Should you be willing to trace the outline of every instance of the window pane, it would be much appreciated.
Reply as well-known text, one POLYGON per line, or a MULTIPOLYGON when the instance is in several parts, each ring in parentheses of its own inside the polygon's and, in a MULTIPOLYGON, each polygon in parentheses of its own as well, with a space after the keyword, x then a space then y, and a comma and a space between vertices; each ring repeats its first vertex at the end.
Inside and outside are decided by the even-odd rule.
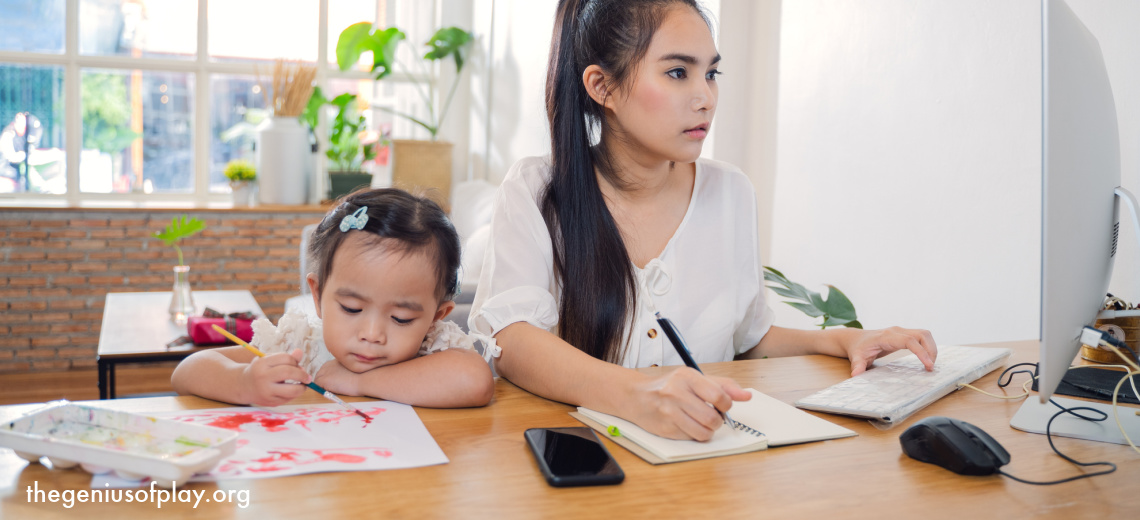
POLYGON ((211 80, 211 135, 209 191, 213 193, 230 193, 228 181, 223 174, 225 166, 232 160, 243 159, 254 162, 254 146, 257 125, 266 117, 265 102, 255 77, 247 76, 236 76, 214 75, 211 80))
MULTIPOLYGON (((383 28, 386 24, 385 16, 387 9, 387 0, 333 0, 328 7, 329 24, 328 39, 328 51, 327 58, 331 68, 337 68, 336 47, 340 33, 349 26, 359 22, 369 21, 383 28)), ((363 56, 361 61, 366 69, 371 65, 371 56, 363 56)))
POLYGON ((208 37, 209 53, 212 58, 224 60, 241 59, 283 59, 316 62, 318 39, 319 2, 315 0, 227 0, 210 2, 208 6, 208 37))
POLYGON ((79 0, 80 53, 87 55, 111 55, 184 59, 192 59, 196 56, 197 42, 197 0, 79 0))
POLYGON ((81 95, 83 151, 80 160, 80 190, 88 192, 190 193, 193 189, 192 130, 193 126, 193 75, 185 73, 84 69, 81 74, 81 95))
POLYGON ((62 67, 44 67, 0 63, 0 193, 27 192, 61 194, 66 192, 66 165, 64 147, 64 72, 62 67))
POLYGON ((38 1, 16 0, 0 0, 0 50, 14 51, 53 53, 60 54, 64 53, 65 13, 65 0, 42 0, 38 1))

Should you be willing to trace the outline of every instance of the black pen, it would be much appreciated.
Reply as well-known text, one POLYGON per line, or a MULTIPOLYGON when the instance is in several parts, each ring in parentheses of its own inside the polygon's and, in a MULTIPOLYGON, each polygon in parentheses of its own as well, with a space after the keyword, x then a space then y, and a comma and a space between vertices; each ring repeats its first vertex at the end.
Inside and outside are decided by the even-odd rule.
MULTIPOLYGON (((657 312, 656 315, 657 321, 667 337, 685 364, 687 366, 703 374, 703 372, 692 357, 686 343, 681 337, 679 332, 670 320, 657 312)), ((722 412, 714 407, 714 408, 729 425, 735 427, 736 422, 730 418, 726 412, 722 412)))

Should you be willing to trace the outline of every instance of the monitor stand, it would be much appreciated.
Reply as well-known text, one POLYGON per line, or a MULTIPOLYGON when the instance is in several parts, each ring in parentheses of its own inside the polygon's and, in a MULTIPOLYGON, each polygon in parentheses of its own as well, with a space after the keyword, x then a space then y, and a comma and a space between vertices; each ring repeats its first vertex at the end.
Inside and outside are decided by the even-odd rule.
MULTIPOLYGON (((1123 444, 1128 444, 1121 431, 1121 425, 1134 445, 1140 442, 1140 413, 1137 408, 1118 404, 1120 426, 1118 426, 1111 403, 1096 402, 1053 397, 1054 401, 1067 408, 1082 406, 1097 409, 1107 414, 1107 420, 1096 422, 1088 421, 1066 413, 1056 418, 1049 430, 1051 434, 1061 436, 1093 441, 1123 444)), ((1048 422, 1060 409, 1049 403, 1041 403, 1038 399, 1028 398, 1022 405, 1010 423, 1013 428, 1032 433, 1045 434, 1048 422)), ((1129 208, 1136 237, 1140 243, 1140 205, 1134 195, 1122 187, 1116 187, 1114 191, 1116 204, 1122 202, 1129 208)), ((1097 414, 1085 414, 1093 417, 1097 414)))
MULTIPOLYGON (((1106 420, 1096 422, 1084 420, 1069 414, 1063 414, 1054 420, 1050 429, 1051 435, 1067 437, 1098 442, 1114 443, 1128 445, 1114 417, 1111 403, 1070 399, 1053 396, 1052 400, 1067 408, 1078 407, 1088 407, 1103 411, 1107 416, 1106 420)), ((1031 433, 1045 434, 1048 421, 1061 409, 1049 403, 1042 404, 1035 398, 1026 399, 1011 421, 1010 427, 1031 433)), ((1120 424, 1134 444, 1140 443, 1140 418, 1135 407, 1118 406, 1120 424)), ((1097 414, 1087 412, 1077 412, 1090 417, 1097 414)))

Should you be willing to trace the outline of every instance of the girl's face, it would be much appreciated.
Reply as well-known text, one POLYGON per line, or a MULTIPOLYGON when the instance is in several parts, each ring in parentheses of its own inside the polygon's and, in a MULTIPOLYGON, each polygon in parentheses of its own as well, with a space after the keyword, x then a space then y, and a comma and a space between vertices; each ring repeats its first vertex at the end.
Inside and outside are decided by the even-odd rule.
POLYGON ((665 18, 653 37, 645 55, 628 79, 628 89, 619 89, 606 100, 608 120, 618 135, 613 144, 624 148, 635 161, 651 164, 665 160, 681 163, 691 163, 699 157, 716 109, 718 94, 716 78, 720 57, 715 47, 709 27, 701 16, 690 7, 676 7, 668 10, 665 18))
POLYGON ((315 273, 307 277, 319 315, 323 321, 323 336, 330 353, 348 370, 359 373, 378 367, 398 363, 415 357, 426 334, 434 321, 445 317, 454 307, 454 301, 440 303, 436 294, 438 279, 434 261, 418 251, 409 253, 394 251, 382 244, 378 247, 362 232, 350 232, 333 256, 331 271, 322 292, 317 291, 315 273))

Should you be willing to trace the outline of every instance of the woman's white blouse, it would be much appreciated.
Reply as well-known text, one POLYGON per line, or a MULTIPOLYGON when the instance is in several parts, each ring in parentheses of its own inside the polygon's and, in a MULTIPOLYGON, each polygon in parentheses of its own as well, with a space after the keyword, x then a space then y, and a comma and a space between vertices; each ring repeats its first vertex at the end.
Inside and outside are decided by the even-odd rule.
MULTIPOLYGON (((642 268, 633 267, 639 284, 632 339, 628 327, 622 341, 627 347, 622 364, 627 367, 684 364, 655 321, 656 311, 673 321, 689 346, 697 363, 727 361, 755 346, 773 324, 773 313, 766 303, 758 244, 757 215, 754 188, 740 170, 724 162, 698 159, 692 197, 684 219, 660 255, 642 268)), ((499 354, 492 337, 515 322, 525 322, 557 334, 560 287, 554 273, 551 239, 538 205, 550 174, 549 157, 527 157, 513 166, 502 183, 494 205, 489 241, 468 325, 473 335, 487 343, 489 356, 499 354)))

